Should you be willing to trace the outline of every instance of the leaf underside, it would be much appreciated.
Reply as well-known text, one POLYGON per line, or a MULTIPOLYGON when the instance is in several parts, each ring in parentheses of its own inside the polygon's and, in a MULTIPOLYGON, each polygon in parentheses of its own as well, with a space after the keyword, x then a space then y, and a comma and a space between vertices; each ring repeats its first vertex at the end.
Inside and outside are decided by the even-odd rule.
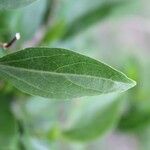
POLYGON ((29 48, 6 56, 0 59, 0 76, 11 82, 14 85, 21 90, 32 95, 38 95, 43 97, 61 99, 66 99, 79 97, 86 96, 98 95, 115 92, 122 92, 127 90, 135 85, 135 82, 126 77, 125 75, 102 63, 96 60, 68 50, 57 48, 29 48))

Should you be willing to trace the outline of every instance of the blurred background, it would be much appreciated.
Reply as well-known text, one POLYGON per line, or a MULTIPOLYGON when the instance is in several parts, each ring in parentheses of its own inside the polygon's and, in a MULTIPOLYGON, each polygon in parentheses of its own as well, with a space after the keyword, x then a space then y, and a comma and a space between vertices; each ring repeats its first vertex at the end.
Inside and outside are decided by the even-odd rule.
POLYGON ((50 100, 39 97, 33 97, 25 94, 13 87, 10 83, 0 80, 0 150, 92 150, 150 150, 150 67, 150 0, 144 0, 141 1, 135 0, 46 0, 37 0, 30 5, 14 10, 0 11, 0 42, 8 42, 14 35, 17 31, 21 33, 21 40, 8 51, 10 52, 27 47, 36 46, 59 47, 73 50, 104 62, 121 71, 137 82, 137 86, 121 95, 105 95, 94 97, 87 97, 71 100, 50 100))

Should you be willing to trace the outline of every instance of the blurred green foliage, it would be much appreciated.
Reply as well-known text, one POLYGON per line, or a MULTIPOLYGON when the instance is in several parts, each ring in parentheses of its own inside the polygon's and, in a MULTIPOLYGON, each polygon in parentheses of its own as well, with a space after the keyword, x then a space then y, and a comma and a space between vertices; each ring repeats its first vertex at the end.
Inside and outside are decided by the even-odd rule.
POLYGON ((31 97, 20 92, 11 85, 5 82, 1 78, 0 83, 0 150, 23 150, 55 150, 59 149, 66 150, 70 150, 99 149, 99 145, 94 147, 90 148, 90 141, 101 137, 100 141, 113 131, 116 132, 116 130, 122 133, 134 134, 139 140, 140 150, 148 150, 150 137, 149 129, 150 123, 150 85, 149 78, 150 74, 149 67, 149 31, 145 26, 139 25, 135 20, 139 20, 144 24, 150 17, 147 8, 150 4, 147 0, 142 1, 128 0, 76 0, 50 0, 38 0, 33 3, 25 7, 11 10, 0 10, 0 42, 5 42, 9 41, 15 32, 21 32, 22 38, 19 43, 9 51, 17 51, 15 49, 27 47, 29 43, 34 46, 43 45, 54 47, 62 47, 70 49, 85 50, 80 52, 101 59, 119 68, 131 78, 137 81, 137 86, 133 89, 120 97, 112 96, 107 97, 106 95, 98 97, 80 99, 76 99, 71 101, 63 101, 49 100, 38 97, 31 97), (130 18, 136 31, 133 40, 131 35, 133 29, 127 28, 130 18), (121 26, 126 31, 119 30, 121 26), (119 38, 119 32, 122 36, 119 38), (129 37, 126 35, 130 33, 129 37), (116 31, 113 29, 116 27, 116 31))

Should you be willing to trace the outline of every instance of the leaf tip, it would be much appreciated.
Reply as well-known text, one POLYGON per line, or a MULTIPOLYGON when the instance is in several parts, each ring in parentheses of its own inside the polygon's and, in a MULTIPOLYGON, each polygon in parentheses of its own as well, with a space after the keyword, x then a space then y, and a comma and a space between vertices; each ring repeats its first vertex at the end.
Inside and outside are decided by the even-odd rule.
POLYGON ((128 80, 127 85, 128 83, 128 89, 126 90, 128 90, 136 86, 137 84, 137 82, 126 76, 127 80, 128 80))

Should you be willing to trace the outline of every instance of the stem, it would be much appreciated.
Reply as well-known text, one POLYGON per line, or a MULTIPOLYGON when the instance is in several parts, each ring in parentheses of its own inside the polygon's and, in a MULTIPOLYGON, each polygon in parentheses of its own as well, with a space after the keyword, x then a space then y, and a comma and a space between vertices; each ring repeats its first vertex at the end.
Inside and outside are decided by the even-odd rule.
POLYGON ((3 44, 3 48, 6 49, 12 46, 16 41, 20 39, 20 33, 16 33, 15 37, 10 41, 11 42, 5 43, 3 44))
POLYGON ((20 121, 18 121, 19 131, 19 139, 20 137, 19 144, 19 150, 26 150, 26 149, 22 141, 22 135, 23 137, 25 130, 24 132, 24 127, 22 122, 20 121))
POLYGON ((15 37, 7 43, 0 43, 0 58, 6 55, 7 55, 7 53, 6 49, 7 49, 13 45, 16 41, 20 39, 20 33, 16 33, 15 37))

